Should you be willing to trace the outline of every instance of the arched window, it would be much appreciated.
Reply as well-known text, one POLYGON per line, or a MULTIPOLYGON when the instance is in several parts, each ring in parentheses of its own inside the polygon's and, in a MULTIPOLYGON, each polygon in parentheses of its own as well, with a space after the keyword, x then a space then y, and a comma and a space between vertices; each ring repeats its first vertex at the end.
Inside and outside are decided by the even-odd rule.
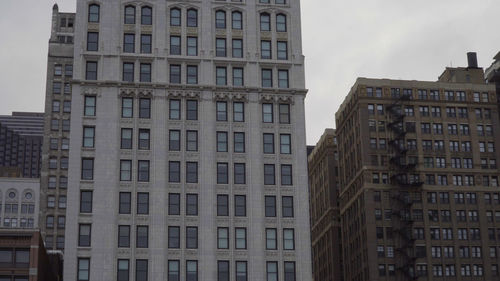
POLYGON ((220 10, 216 12, 216 28, 220 28, 222 29, 226 28, 226 13, 223 11, 220 10))
POLYGON ((278 14, 276 17, 276 31, 281 32, 286 32, 287 30, 286 24, 287 26, 286 20, 286 16, 283 14, 278 14))
POLYGON ((261 31, 270 31, 270 15, 267 13, 262 13, 260 16, 260 27, 261 31))
POLYGON ((88 22, 94 22, 98 23, 99 22, 100 12, 100 6, 96 4, 90 4, 89 7, 88 22))
POLYGON ((135 22, 136 10, 134 6, 126 6, 125 9, 125 16, 124 23, 127 24, 135 24, 135 22))
POLYGON ((180 9, 176 8, 172 8, 170 11, 170 25, 173 26, 180 26, 181 24, 181 13, 180 9))
POLYGON ((148 6, 145 6, 141 8, 141 24, 144 25, 152 25, 152 8, 148 6))
POLYGON ((187 26, 190 27, 197 27, 197 10, 195 9, 188 9, 187 12, 187 26))
POLYGON ((242 13, 240 12, 236 11, 232 13, 232 29, 242 29, 242 13))

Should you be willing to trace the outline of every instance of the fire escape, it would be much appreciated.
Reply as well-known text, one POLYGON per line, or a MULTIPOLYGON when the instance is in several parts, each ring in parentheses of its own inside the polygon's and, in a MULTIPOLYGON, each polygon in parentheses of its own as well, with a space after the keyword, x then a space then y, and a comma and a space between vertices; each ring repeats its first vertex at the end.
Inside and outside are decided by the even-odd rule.
POLYGON ((413 237, 413 219, 411 213, 413 202, 411 192, 419 190, 423 183, 413 173, 416 167, 417 163, 408 163, 407 158, 406 135, 404 107, 405 103, 410 100, 410 96, 402 95, 393 95, 393 103, 387 107, 387 112, 389 119, 387 126, 392 133, 392 138, 388 143, 391 148, 389 165, 391 190, 392 217, 395 246, 396 275, 398 280, 417 280, 419 278, 415 272, 415 265, 417 257, 415 251, 415 240, 413 237))

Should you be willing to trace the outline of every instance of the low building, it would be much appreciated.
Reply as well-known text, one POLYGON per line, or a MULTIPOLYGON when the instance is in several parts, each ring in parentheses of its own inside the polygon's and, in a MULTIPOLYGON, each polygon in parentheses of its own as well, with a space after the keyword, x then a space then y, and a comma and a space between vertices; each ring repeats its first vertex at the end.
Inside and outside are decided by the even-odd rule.
POLYGON ((18 229, 0 229, 0 280, 5 281, 57 281, 62 280, 60 267, 61 263, 60 255, 56 254, 49 254, 46 252, 42 238, 38 230, 18 229))
POLYGON ((40 199, 40 184, 39 179, 31 178, 0 178, 0 229, 5 228, 37 228, 38 226, 39 203, 40 199))

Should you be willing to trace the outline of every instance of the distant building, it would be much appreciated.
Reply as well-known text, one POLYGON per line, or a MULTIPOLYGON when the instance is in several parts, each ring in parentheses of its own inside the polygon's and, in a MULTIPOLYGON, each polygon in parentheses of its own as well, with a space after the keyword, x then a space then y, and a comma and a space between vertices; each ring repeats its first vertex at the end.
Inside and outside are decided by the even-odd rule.
POLYGON ((62 280, 61 261, 61 256, 55 253, 51 255, 47 253, 39 231, 37 230, 13 229, 0 229, 0 281, 58 281, 62 280))
POLYGON ((326 129, 317 144, 313 146, 308 158, 310 198, 311 231, 313 270, 314 281, 339 281, 343 280, 342 271, 342 258, 339 203, 338 202, 339 189, 337 177, 338 177, 338 151, 335 130, 331 129, 326 129))
POLYGON ((482 70, 469 61, 469 68, 447 69, 437 82, 358 78, 336 115, 336 131, 339 153, 340 209, 341 216, 344 275, 346 281, 401 280, 435 280, 442 277, 457 280, 499 280, 500 196, 499 182, 500 130, 495 86, 484 83, 482 70))
POLYGON ((43 138, 43 113, 17 112, 13 112, 12 115, 0 115, 0 174, 8 176, 18 176, 36 178, 40 178, 41 162, 41 153, 43 138))
POLYGON ((497 97, 497 98, 500 102, 500 52, 498 52, 493 59, 494 59, 494 61, 491 65, 491 66, 486 69, 484 75, 487 82, 496 85, 497 97))
POLYGON ((38 220, 40 196, 40 184, 39 179, 25 178, 0 178, 0 228, 38 228, 38 220))

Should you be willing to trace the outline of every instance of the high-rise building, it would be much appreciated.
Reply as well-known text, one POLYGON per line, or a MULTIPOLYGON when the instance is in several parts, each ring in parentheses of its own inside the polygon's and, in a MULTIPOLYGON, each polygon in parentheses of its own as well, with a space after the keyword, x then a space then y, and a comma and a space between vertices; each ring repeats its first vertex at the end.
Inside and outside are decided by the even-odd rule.
POLYGON ((495 280, 499 279, 500 197, 498 178, 499 144, 500 125, 494 85, 488 85, 480 79, 474 80, 475 73, 482 77, 482 70, 470 62, 468 68, 447 69, 437 82, 358 78, 336 116, 339 157, 340 206, 344 271, 345 280, 436 280, 441 277, 456 280, 495 280))
POLYGON ((491 83, 496 85, 497 97, 498 98, 500 94, 500 52, 498 52, 493 59, 494 59, 494 62, 485 71, 485 78, 489 84, 490 83, 491 83))
POLYGON ((305 91, 299 0, 220 1, 98 1, 77 0, 76 22, 71 122, 68 202, 64 274, 66 280, 200 280, 312 280, 304 108, 305 91))
POLYGON ((338 198, 339 190, 338 179, 338 155, 337 142, 334 129, 326 129, 318 142, 311 152, 308 157, 309 185, 310 193, 311 239, 312 245, 313 275, 315 281, 339 281, 343 280, 342 267, 342 261, 340 219, 340 212, 338 198))
POLYGON ((4 176, 11 175, 35 178, 40 178, 42 145, 43 139, 43 113, 19 112, 13 112, 12 115, 4 115, 0 116, 0 174, 4 176))
POLYGON ((41 210, 39 219, 41 231, 44 238, 46 249, 64 249, 64 226, 60 227, 51 221, 65 220, 68 180, 69 139, 71 104, 71 81, 73 74, 73 38, 75 13, 61 13, 55 3, 52 13, 51 36, 49 40, 45 105, 44 137, 42 151, 42 169, 40 181, 40 210, 41 210))

